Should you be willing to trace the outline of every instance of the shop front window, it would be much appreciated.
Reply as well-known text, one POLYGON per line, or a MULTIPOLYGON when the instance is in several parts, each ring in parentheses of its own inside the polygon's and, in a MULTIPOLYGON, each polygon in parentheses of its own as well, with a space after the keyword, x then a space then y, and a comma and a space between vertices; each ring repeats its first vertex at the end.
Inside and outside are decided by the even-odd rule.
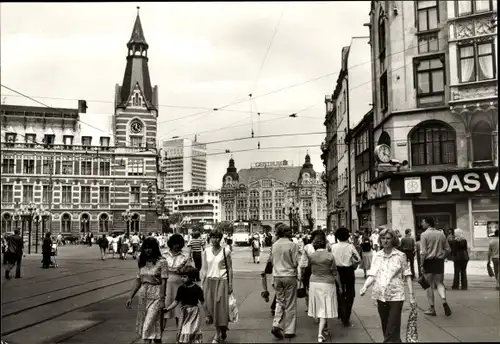
POLYGON ((473 247, 487 248, 490 238, 498 228, 499 222, 499 217, 498 198, 478 198, 476 199, 472 199, 471 203, 472 213, 471 223, 473 243, 473 247))

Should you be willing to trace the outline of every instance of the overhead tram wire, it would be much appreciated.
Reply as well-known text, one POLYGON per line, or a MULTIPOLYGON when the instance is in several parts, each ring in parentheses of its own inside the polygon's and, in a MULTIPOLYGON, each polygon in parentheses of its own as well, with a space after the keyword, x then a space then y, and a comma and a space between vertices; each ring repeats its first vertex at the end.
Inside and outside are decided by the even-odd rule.
MULTIPOLYGON (((335 73, 330 73, 311 79, 295 84, 290 85, 282 88, 259 95, 255 97, 252 96, 253 101, 257 98, 263 97, 269 95, 286 90, 287 89, 299 86, 328 77, 335 74, 339 74, 339 72, 333 72, 335 73)), ((417 46, 387 55, 386 57, 391 56, 398 54, 403 53, 409 50, 418 49, 418 44, 417 46)), ((357 85, 349 89, 351 90, 355 89, 364 85, 372 82, 372 78, 363 83, 357 85)), ((350 67, 348 70, 351 70, 358 67, 372 62, 371 60, 350 67)), ((242 101, 237 101, 230 104, 224 106, 223 108, 225 108, 242 103, 244 100, 242 101)), ((391 73, 407 66, 407 62, 402 66, 391 70, 391 73)), ((447 38, 446 33, 442 38, 438 38, 438 40, 447 38)))
MULTIPOLYGON (((320 105, 322 104, 315 104, 317 105, 312 105, 302 109, 289 115, 287 115, 282 117, 269 119, 267 120, 262 120, 261 123, 265 123, 275 121, 286 119, 291 117, 294 118, 309 118, 307 117, 302 117, 304 116, 297 117, 298 115, 299 114, 310 109, 320 105)), ((249 122, 241 124, 228 126, 215 129, 198 132, 196 132, 200 134, 205 133, 210 133, 228 129, 232 129, 238 127, 246 126, 247 125, 252 123, 250 122, 249 122)), ((189 134, 179 136, 185 138, 192 136, 195 133, 191 133, 189 134)), ((321 118, 322 121, 325 118, 321 118)))
MULTIPOLYGON (((254 99, 262 97, 283 91, 287 89, 296 87, 312 82, 326 78, 335 74, 339 74, 339 72, 333 72, 297 83, 286 86, 266 93, 265 94, 257 95, 254 99)), ((201 114, 206 112, 219 111, 225 109, 225 111, 238 112, 244 112, 246 111, 232 110, 227 109, 228 107, 240 104, 244 101, 237 101, 230 103, 218 108, 199 108, 201 109, 205 109, 205 111, 196 113, 181 117, 170 120, 158 122, 158 124, 164 123, 169 121, 180 120, 201 114)), ((398 54, 403 53, 407 51, 417 49, 418 45, 403 50, 386 55, 386 58, 398 54)), ((62 100, 78 100, 73 98, 68 98, 46 97, 38 96, 33 98, 47 99, 62 100)), ((184 108, 184 109, 193 108, 189 106, 167 105, 158 105, 159 107, 163 107, 184 108)), ((370 59, 371 60, 355 65, 354 65, 347 69, 349 71, 355 68, 359 67, 368 63, 372 63, 374 61, 370 59)), ((111 104, 114 103, 110 101, 98 100, 89 100, 86 102, 103 103, 107 103, 111 104)), ((437 39, 439 40, 446 40, 449 36, 445 33, 443 37, 437 39)), ((389 42, 398 42, 402 40, 392 40, 389 42)), ((0 86, 10 89, 2 84, 3 85, 0 86)))
MULTIPOLYGON (((214 109, 212 108, 199 107, 191 106, 169 105, 157 105, 160 107, 174 108, 183 109, 195 109, 211 111, 214 109)), ((51 97, 45 96, 31 96, 32 98, 39 99, 59 100, 70 101, 75 101, 80 99, 74 98, 51 97)), ((222 109, 218 111, 240 113, 248 114, 248 110, 227 109, 222 109)), ((113 104, 113 102, 109 101, 90 100, 86 100, 87 103, 94 103, 113 104)), ((266 115, 279 116, 283 116, 283 113, 265 112, 261 112, 261 114, 266 115)), ((172 122, 183 119, 182 117, 175 118, 158 122, 159 123, 165 123, 172 122)), ((3 94, 4 98, 11 97, 16 97, 23 98, 25 97, 17 94, 3 94)), ((303 118, 318 119, 323 119, 320 117, 305 117, 303 118)))

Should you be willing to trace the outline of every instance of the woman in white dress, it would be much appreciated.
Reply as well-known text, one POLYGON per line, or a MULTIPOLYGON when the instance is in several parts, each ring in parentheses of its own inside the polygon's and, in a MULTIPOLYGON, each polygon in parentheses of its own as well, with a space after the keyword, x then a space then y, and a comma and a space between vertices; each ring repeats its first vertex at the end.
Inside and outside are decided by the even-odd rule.
POLYGON ((119 238, 115 235, 113 235, 111 246, 112 248, 112 258, 115 258, 115 254, 118 253, 118 244, 119 238))
POLYGON ((318 332, 318 342, 324 342, 325 338, 328 319, 332 319, 337 317, 337 293, 335 283, 341 283, 338 275, 334 257, 332 253, 326 250, 327 244, 326 235, 323 231, 318 230, 314 237, 312 245, 313 245, 314 251, 307 254, 306 258, 310 264, 311 268, 311 274, 309 286, 309 299, 308 316, 319 319, 318 332))

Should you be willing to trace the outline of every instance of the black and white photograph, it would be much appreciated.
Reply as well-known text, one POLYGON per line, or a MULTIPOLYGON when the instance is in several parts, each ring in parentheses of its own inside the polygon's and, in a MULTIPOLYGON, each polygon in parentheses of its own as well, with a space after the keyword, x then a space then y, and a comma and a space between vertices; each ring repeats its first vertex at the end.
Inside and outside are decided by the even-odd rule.
POLYGON ((498 64, 497 1, 488 0, 415 1, 81 2, 0 3, 0 106, 1 342, 11 344, 128 343, 299 343, 498 342, 500 311, 499 245, 498 64))

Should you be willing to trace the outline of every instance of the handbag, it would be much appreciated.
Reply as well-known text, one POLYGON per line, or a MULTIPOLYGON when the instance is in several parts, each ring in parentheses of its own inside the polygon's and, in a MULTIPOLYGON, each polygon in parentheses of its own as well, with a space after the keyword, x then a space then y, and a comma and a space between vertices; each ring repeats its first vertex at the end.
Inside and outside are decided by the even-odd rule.
POLYGON ((264 271, 265 274, 272 274, 273 270, 273 265, 272 261, 268 261, 266 264, 264 271))
POLYGON ((417 281, 424 290, 427 290, 430 286, 430 284, 424 276, 425 275, 421 275, 418 279, 418 281, 417 281))
POLYGON ((489 277, 494 277, 494 272, 490 264, 489 265, 489 261, 486 266, 487 268, 487 270, 489 277))
POLYGON ((305 298, 306 296, 306 288, 304 287, 302 282, 299 282, 298 288, 297 291, 297 298, 305 298))
MULTIPOLYGON (((229 322, 234 323, 238 322, 239 316, 239 312, 238 310, 236 298, 234 297, 233 293, 232 293, 228 295, 229 320, 229 322)), ((229 286, 229 274, 227 268, 228 268, 226 255, 225 252, 225 248, 222 248, 223 252, 224 261, 226 269, 226 272, 228 283, 229 286)))
POLYGON ((418 337, 417 316, 417 305, 415 304, 411 304, 411 307, 407 324, 406 335, 406 342, 418 342, 418 337))

